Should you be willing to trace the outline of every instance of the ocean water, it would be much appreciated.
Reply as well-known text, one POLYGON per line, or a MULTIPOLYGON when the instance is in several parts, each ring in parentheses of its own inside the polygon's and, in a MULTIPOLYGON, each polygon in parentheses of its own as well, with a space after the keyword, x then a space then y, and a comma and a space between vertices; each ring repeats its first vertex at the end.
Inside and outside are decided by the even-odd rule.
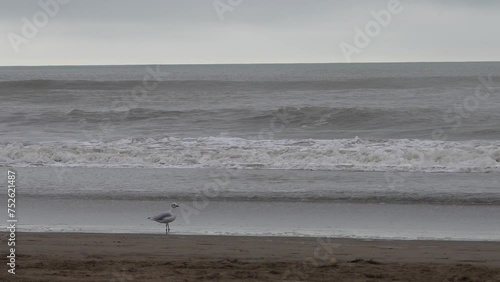
MULTIPOLYGON (((476 63, 326 64, 272 65, 203 65, 36 67, 0 67, 0 167, 15 168, 19 175, 20 224, 26 231, 163 232, 161 227, 141 219, 169 207, 171 200, 180 202, 184 212, 176 222, 179 232, 189 234, 230 234, 324 236, 375 238, 419 238, 500 240, 500 63, 476 63), (196 213, 190 221, 183 216, 191 207, 196 213), (256 213, 249 219, 246 213, 256 213)), ((6 195, 1 195, 1 209, 6 205, 6 195)))

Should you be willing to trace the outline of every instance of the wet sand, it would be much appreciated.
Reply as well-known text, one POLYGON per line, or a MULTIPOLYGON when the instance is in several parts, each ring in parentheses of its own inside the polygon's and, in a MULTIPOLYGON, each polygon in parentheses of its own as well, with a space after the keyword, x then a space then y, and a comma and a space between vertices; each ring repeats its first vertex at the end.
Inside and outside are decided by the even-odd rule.
POLYGON ((326 239, 286 237, 191 236, 173 235, 108 234, 72 233, 17 233, 16 264, 16 275, 8 274, 6 265, 7 233, 1 233, 3 270, 0 274, 0 281, 500 281, 500 242, 417 241, 326 239))

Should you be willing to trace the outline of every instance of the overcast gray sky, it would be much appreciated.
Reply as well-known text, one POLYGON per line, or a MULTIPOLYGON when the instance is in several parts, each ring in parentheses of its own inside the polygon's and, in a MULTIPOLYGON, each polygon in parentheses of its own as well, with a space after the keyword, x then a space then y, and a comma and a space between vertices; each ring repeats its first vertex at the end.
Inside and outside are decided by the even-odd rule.
MULTIPOLYGON (((215 0, 230 6, 232 10, 224 12, 222 20, 214 6, 214 0, 73 0, 66 4, 60 4, 58 12, 48 16, 48 23, 39 27, 32 21, 35 14, 43 21, 43 13, 48 14, 40 6, 38 1, 0 0, 0 65, 159 64, 254 63, 307 63, 348 62, 339 46, 343 42, 355 47, 354 39, 356 26, 363 30, 368 22, 373 21, 372 11, 387 10, 389 0, 243 0, 237 5, 239 0, 215 0), (23 16, 39 29, 27 37, 23 35, 23 16)), ((370 43, 351 56, 352 62, 443 61, 500 61, 500 38, 498 30, 500 23, 500 1, 490 0, 477 1, 453 0, 400 0, 403 10, 398 14, 392 14, 390 23, 385 27, 380 27, 380 33, 372 37, 370 43)), ((49 3, 55 0, 40 0, 49 3)))

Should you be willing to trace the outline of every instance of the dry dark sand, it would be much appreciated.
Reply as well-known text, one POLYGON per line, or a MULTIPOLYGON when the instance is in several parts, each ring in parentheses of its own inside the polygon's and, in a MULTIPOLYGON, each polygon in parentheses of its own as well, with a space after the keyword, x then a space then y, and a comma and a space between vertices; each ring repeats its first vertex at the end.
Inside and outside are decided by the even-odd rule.
POLYGON ((4 269, 0 274, 0 281, 441 281, 500 281, 500 242, 398 241, 367 241, 346 239, 318 240, 313 238, 195 236, 110 234, 54 233, 17 233, 17 264, 16 275, 7 274, 6 258, 7 248, 6 239, 7 233, 0 233, 2 240, 2 262, 4 269), (338 264, 329 263, 330 256, 338 259, 338 264))

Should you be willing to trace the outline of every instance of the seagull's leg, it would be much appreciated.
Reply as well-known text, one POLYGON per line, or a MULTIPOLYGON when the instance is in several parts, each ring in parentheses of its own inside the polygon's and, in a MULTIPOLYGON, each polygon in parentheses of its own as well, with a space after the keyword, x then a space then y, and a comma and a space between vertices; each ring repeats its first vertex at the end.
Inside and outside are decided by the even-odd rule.
POLYGON ((168 222, 166 225, 166 233, 167 235, 169 231, 168 230, 168 222))
POLYGON ((170 228, 168 223, 167 222, 168 232, 170 232, 170 228))

